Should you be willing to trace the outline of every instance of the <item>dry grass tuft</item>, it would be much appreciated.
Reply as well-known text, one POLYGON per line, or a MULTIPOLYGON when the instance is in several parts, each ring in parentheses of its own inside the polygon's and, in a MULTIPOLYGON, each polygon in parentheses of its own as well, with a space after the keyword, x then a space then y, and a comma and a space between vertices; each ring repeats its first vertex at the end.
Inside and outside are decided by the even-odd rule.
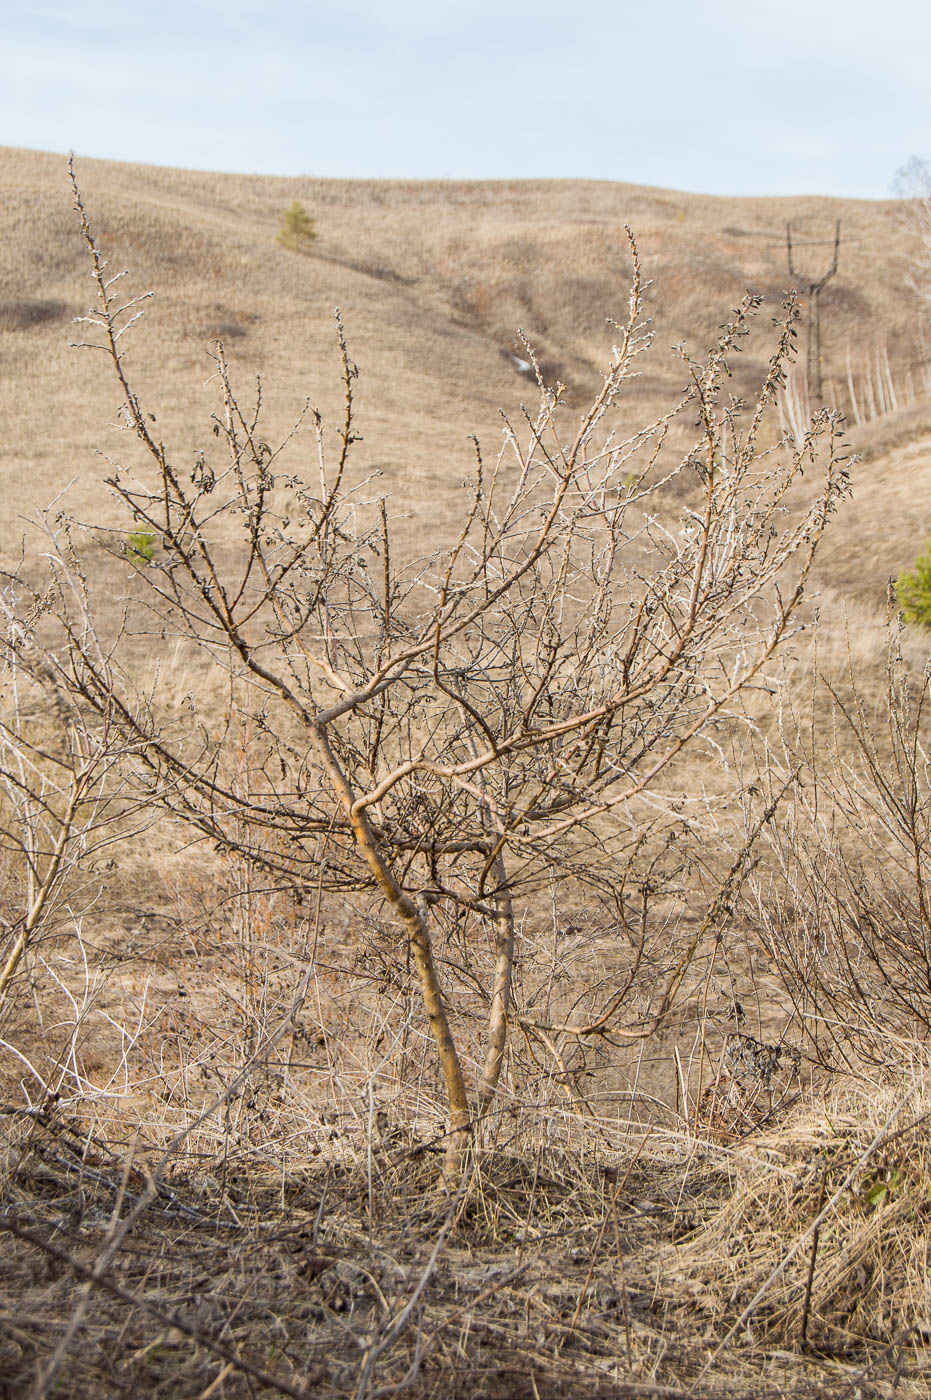
POLYGON ((931 1286, 928 1274, 928 1230, 931 1213, 931 1081, 925 1072, 908 1093, 902 1084, 849 1091, 816 1112, 808 1105, 789 1126, 757 1138, 718 1163, 728 1195, 678 1253, 678 1266, 693 1288, 698 1284, 697 1304, 717 1336, 735 1330, 734 1345, 750 1353, 780 1349, 866 1362, 878 1355, 896 1356, 899 1373, 926 1384, 931 1380, 931 1286))

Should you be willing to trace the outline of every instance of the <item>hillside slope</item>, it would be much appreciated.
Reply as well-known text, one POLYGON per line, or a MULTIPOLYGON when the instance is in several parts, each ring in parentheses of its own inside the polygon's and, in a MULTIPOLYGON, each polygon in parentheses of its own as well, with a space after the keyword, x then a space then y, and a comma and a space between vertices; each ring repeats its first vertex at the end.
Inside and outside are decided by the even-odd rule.
MULTIPOLYGON (((130 365, 173 451, 182 459, 206 441, 211 407, 209 342, 221 336, 241 386, 262 372, 269 435, 287 430, 306 398, 333 415, 341 397, 332 309, 340 306, 352 355, 360 366, 358 421, 365 463, 382 471, 384 488, 407 499, 416 522, 442 522, 451 509, 449 486, 461 480, 471 462, 470 432, 492 451, 501 438, 500 408, 513 415, 536 392, 516 361, 525 358, 517 327, 528 335, 547 374, 564 380, 570 409, 595 390, 613 332, 605 318, 625 314, 630 259, 624 225, 634 229, 640 249, 657 343, 630 395, 631 425, 668 406, 685 370, 670 347, 682 340, 697 357, 747 287, 767 297, 760 333, 734 368, 735 392, 751 393, 768 357, 768 314, 776 314, 787 283, 785 224, 791 219, 798 263, 816 277, 829 267, 835 219, 842 227, 839 271, 820 298, 828 391, 845 407, 846 366, 885 341, 902 398, 916 392, 917 328, 905 289, 910 251, 896 202, 712 198, 619 184, 559 181, 460 183, 314 180, 210 174, 79 159, 78 176, 101 245, 133 292, 156 290, 130 348, 130 365), (280 211, 298 197, 315 218, 319 237, 310 256, 293 255, 274 243, 280 211)), ((89 520, 105 519, 108 505, 96 452, 132 454, 111 428, 118 403, 102 363, 69 347, 80 329, 70 324, 93 293, 62 156, 7 149, 0 151, 2 437, 0 469, 23 511, 43 505, 71 481, 70 506, 89 520)), ((898 478, 894 496, 902 529, 887 517, 883 527, 910 559, 913 536, 931 523, 914 519, 914 492, 898 478)), ((927 427, 921 407, 905 415, 905 439, 913 442, 927 427)), ((872 428, 871 455, 884 452, 886 422, 872 428)), ((884 546, 879 572, 894 573, 902 558, 887 561, 884 546)))

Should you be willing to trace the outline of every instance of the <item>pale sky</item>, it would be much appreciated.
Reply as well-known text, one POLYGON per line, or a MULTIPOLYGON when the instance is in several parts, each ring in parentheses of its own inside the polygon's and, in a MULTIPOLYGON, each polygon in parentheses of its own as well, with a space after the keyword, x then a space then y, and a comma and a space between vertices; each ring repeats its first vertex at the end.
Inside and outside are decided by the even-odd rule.
POLYGON ((0 0, 4 62, 0 99, 0 144, 171 166, 288 175, 467 179, 557 177, 617 180, 713 194, 886 197, 895 171, 913 154, 931 159, 931 2, 923 0, 613 0, 406 0, 266 0, 163 0, 159 5, 107 0, 0 0))

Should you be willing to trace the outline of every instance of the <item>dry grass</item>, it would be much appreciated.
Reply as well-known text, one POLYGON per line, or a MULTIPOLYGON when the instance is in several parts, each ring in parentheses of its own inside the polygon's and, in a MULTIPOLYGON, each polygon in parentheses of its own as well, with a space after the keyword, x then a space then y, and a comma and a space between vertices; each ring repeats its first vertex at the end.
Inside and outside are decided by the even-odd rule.
MULTIPOLYGON (((132 270, 132 288, 158 290, 130 362, 159 419, 160 431, 184 463, 202 443, 213 398, 201 388, 210 373, 206 341, 222 333, 241 384, 260 369, 265 380, 270 437, 293 421, 307 394, 331 417, 339 398, 331 309, 339 304, 361 369, 359 419, 368 462, 381 468, 386 492, 409 505, 413 534, 428 520, 441 538, 455 521, 452 488, 467 473, 472 454, 466 436, 476 431, 490 450, 500 441, 500 407, 512 414, 535 394, 511 356, 526 357, 516 329, 528 334, 545 368, 563 378, 578 405, 596 386, 611 332, 605 318, 623 311, 629 267, 623 225, 635 229, 652 287, 647 305, 657 330, 657 352, 644 378, 630 385, 630 423, 639 427, 682 382, 682 365, 668 348, 683 339, 700 355, 747 286, 765 293, 776 312, 787 282, 783 228, 790 218, 798 239, 831 237, 837 216, 843 228, 840 270, 821 298, 826 367, 844 378, 847 344, 886 336, 898 374, 917 352, 914 312, 901 292, 909 248, 894 202, 717 199, 608 183, 568 182, 408 183, 225 176, 87 161, 78 170, 105 253, 132 270), (316 219, 319 237, 310 256, 298 258, 274 245, 280 212, 298 197, 316 219)), ((109 387, 67 343, 75 337, 66 321, 51 320, 13 331, 2 318, 4 470, 20 483, 19 510, 34 510, 74 479, 69 499, 77 515, 103 521, 110 511, 95 452, 116 450, 107 428, 116 408, 109 387)), ((7 149, 0 153, 0 191, 5 220, 0 272, 10 297, 81 312, 90 296, 63 158, 7 149)), ((733 363, 735 392, 748 392, 758 383, 771 345, 763 333, 733 363)), ((825 249, 800 243, 799 252, 818 259, 825 249)), ((909 557, 888 563, 893 574, 909 557)))
MULTIPOLYGON (((742 1034, 772 1045, 803 1043, 785 992, 742 912, 697 955, 683 1008, 645 1047, 603 1046, 557 1064, 518 1044, 478 1171, 459 1200, 435 1193, 442 1118, 436 1072, 390 930, 358 899, 299 899, 261 886, 230 855, 202 849, 165 823, 84 876, 81 917, 61 919, 32 952, 19 996, 1 1014, 3 1299, 0 1309, 0 1395, 224 1397, 281 1393, 327 1397, 735 1397, 929 1395, 928 1156, 924 1051, 896 1047, 914 1094, 896 1122, 885 1127, 906 1083, 857 1088, 790 1059, 775 1081, 748 1085, 733 1073, 731 1048, 742 1034), (750 1015, 741 1031, 732 1017, 739 999, 750 1015)), ((815 239, 843 221, 840 273, 821 299, 827 368, 841 376, 847 344, 886 336, 899 375, 917 353, 913 313, 900 292, 908 249, 892 203, 710 199, 618 185, 562 182, 423 184, 220 176, 84 161, 79 173, 103 246, 139 290, 158 289, 131 360, 184 469, 209 432, 206 341, 221 336, 240 379, 263 372, 270 434, 291 424, 307 394, 331 417, 340 397, 330 308, 339 303, 361 371, 359 407, 365 459, 409 516, 405 547, 452 530, 472 432, 497 445, 500 406, 513 414, 536 393, 514 361, 521 325, 575 407, 591 391, 628 275, 622 224, 635 227, 652 289, 659 355, 630 392, 632 426, 667 404, 684 371, 665 347, 684 337, 699 351, 749 284, 779 301, 785 283, 784 222, 815 239), (297 259, 274 245, 279 213, 298 197, 317 221, 312 255, 297 259)), ((90 293, 61 157, 0 151, 4 467, 28 515, 69 484, 69 508, 98 525, 112 518, 97 451, 126 450, 109 428, 118 405, 90 358, 66 348, 90 293)), ((931 417, 916 403, 851 435, 864 458, 818 561, 818 667, 834 678, 853 675, 870 706, 880 707, 887 583, 931 534, 927 481, 931 417)), ((664 864, 642 911, 661 951, 640 969, 630 1005, 667 974, 698 926, 703 884, 732 857, 741 825, 720 799, 749 779, 779 726, 761 697, 740 783, 712 749, 687 775, 706 808, 697 849, 664 864)), ((577 909, 541 907, 522 925, 521 997, 567 1008, 584 987, 610 986, 630 971, 632 950, 577 909)), ((786 658, 781 699, 831 717, 824 692, 811 701, 812 652, 804 635, 786 658)), ((166 715, 184 712, 199 662, 177 651, 158 693, 166 715)), ((103 551, 89 559, 116 618, 134 585, 103 551)), ((735 392, 749 389, 766 359, 762 339, 735 363, 735 392)), ((469 984, 454 942, 443 946, 444 976, 469 984)), ((6 911, 21 871, 5 856, 0 871, 6 911)), ((904 660, 919 675, 928 646, 910 633, 904 660)), ((17 555, 21 530, 7 533, 2 563, 17 555)))
POLYGON ((928 1279, 929 1147, 928 1069, 920 1067, 910 1082, 869 1086, 830 1097, 814 1112, 808 1107, 777 1133, 764 1133, 716 1165, 726 1179, 725 1202, 678 1252, 677 1265, 685 1279, 700 1286, 694 1298, 714 1337, 723 1335, 748 1351, 777 1350, 843 1358, 883 1355, 894 1361, 897 1374, 927 1387, 931 1374, 926 1348, 931 1338, 928 1279))
MULTIPOLYGON (((255 889, 230 863, 150 852, 112 876, 92 944, 81 949, 75 933, 47 943, 30 980, 37 998, 7 1009, 1 1034, 31 1062, 4 1058, 2 1177, 5 1301, 0 1312, 0 1394, 19 1397, 48 1377, 48 1395, 192 1397, 219 1395, 534 1397, 679 1397, 926 1396, 923 1332, 905 1332, 926 1315, 927 1124, 891 1139, 924 1111, 928 1076, 916 1066, 917 1091, 877 1148, 864 1156, 904 1090, 845 1094, 789 1064, 766 1086, 742 1079, 729 1047, 739 1039, 727 1018, 734 994, 762 1000, 767 1028, 781 1013, 734 929, 717 975, 713 948, 698 961, 694 991, 663 1033, 638 1050, 589 1057, 569 1076, 513 1053, 507 1084, 469 1191, 452 1202, 436 1190, 443 1129, 440 1087, 410 989, 393 977, 386 929, 328 900, 319 928, 301 907, 255 889), (798 1342, 800 1293, 810 1255, 805 1243, 734 1336, 727 1334, 764 1277, 778 1268, 858 1162, 823 1226, 806 1346, 798 1342), (726 1119, 699 1089, 733 1075, 726 1119), (295 983, 308 965, 315 973, 296 1004, 295 983)), ((618 966, 618 951, 575 930, 560 935, 562 995, 618 966)), ((546 972, 546 948, 527 937, 524 981, 546 972)), ((670 962, 677 950, 674 900, 648 914, 667 923, 670 962)))
MULTIPOLYGON (((912 1231, 908 1258, 895 1257, 906 1228, 884 1242, 874 1216, 903 1223, 928 1194, 890 1162, 910 1158, 907 1137, 863 1169, 835 1229, 824 1226, 823 1278, 812 1292, 812 1316, 826 1326, 830 1306, 865 1267, 888 1311, 871 1312, 872 1333, 864 1336, 848 1312, 843 1314, 845 1347, 826 1347, 813 1324, 809 1349, 787 1345, 776 1321, 786 1294, 797 1297, 808 1255, 740 1337, 706 1377, 701 1369, 739 1304, 727 1291, 778 1261, 779 1234, 767 1225, 766 1206, 791 1208, 791 1222, 808 1223, 819 1186, 826 1137, 785 1136, 730 1160, 732 1199, 696 1234, 690 1233, 722 1187, 720 1157, 699 1164, 691 1143, 627 1144, 622 1153, 590 1160, 539 1145, 531 1157, 497 1154, 486 1160, 465 1194, 451 1202, 436 1197, 432 1167, 404 1135, 299 1167, 229 1172, 181 1158, 110 1269, 91 1281, 117 1221, 136 1206, 145 1181, 131 1143, 119 1151, 55 1115, 21 1115, 5 1118, 6 1277, 16 1290, 0 1321, 5 1396, 25 1395, 88 1291, 76 1347, 50 1393, 65 1396, 136 1394, 178 1397, 261 1394, 332 1397, 387 1395, 498 1400, 649 1397, 780 1397, 926 1394, 918 1334, 899 1328, 892 1349, 877 1318, 914 1319, 917 1296, 891 1296, 921 1262, 912 1231), (841 1284, 827 1254, 846 1230, 841 1284), (887 1182, 891 1205, 869 1202, 878 1182, 887 1182)), ((848 1121, 831 1125, 836 1167, 862 1128, 848 1121)), ((785 1326, 797 1328, 797 1302, 785 1326)))

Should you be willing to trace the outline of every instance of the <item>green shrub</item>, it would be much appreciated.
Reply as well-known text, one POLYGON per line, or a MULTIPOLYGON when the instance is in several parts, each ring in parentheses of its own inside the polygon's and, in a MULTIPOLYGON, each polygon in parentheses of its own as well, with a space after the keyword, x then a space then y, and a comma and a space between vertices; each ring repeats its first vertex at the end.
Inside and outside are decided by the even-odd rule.
POLYGON ((308 214, 305 208, 298 200, 294 200, 289 208, 282 213, 279 230, 276 241, 291 252, 307 251, 317 236, 313 219, 308 214))
POLYGON ((139 527, 130 533, 127 539, 124 552, 126 557, 135 565, 150 564, 153 560, 155 544, 155 536, 151 531, 143 527, 139 527))
POLYGON ((931 628, 931 541, 917 559, 911 570, 901 570, 895 582, 894 588, 896 600, 905 621, 931 628))

